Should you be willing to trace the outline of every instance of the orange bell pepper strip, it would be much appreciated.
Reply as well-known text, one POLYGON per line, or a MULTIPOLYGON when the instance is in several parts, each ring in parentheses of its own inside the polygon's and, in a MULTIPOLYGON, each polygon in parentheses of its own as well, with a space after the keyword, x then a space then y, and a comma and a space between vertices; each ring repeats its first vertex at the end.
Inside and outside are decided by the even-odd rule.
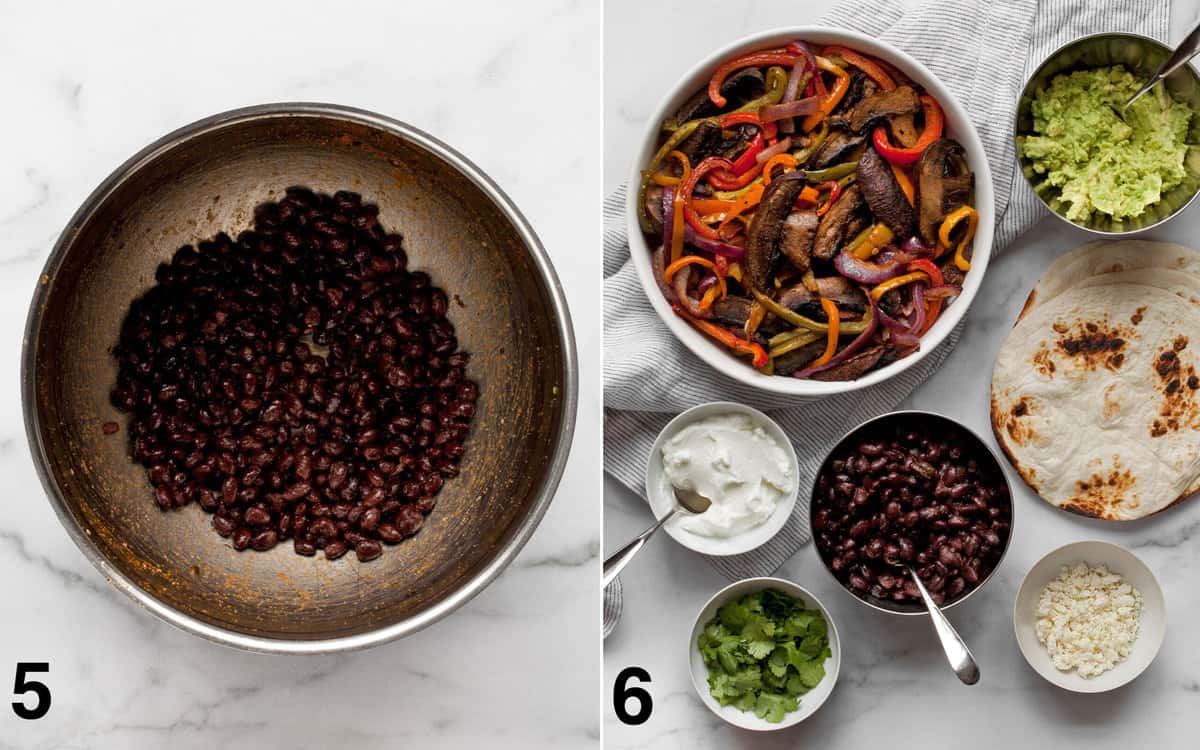
POLYGON ((723 238, 728 238, 724 233, 727 226, 744 212, 755 206, 760 202, 765 189, 763 183, 757 183, 751 186, 749 190, 734 202, 734 206, 728 211, 725 218, 720 224, 718 228, 718 234, 723 238))
POLYGON ((762 172, 764 184, 769 185, 771 180, 772 172, 773 168, 778 165, 783 165, 784 169, 795 169, 798 165, 798 161, 792 154, 784 152, 773 156, 767 160, 763 166, 762 172))
POLYGON ((675 274, 682 268, 689 265, 699 265, 712 271, 717 278, 722 297, 727 292, 723 275, 718 272, 715 264, 707 259, 700 256, 690 255, 683 257, 667 266, 664 271, 664 280, 668 283, 670 283, 675 274))
POLYGON ((744 68, 777 65, 791 68, 801 59, 801 55, 790 53, 784 47, 750 54, 729 60, 719 66, 710 79, 708 86, 708 95, 711 102, 718 107, 724 107, 727 103, 727 99, 720 93, 721 86, 730 75, 737 70, 744 68))
POLYGON ((891 169, 899 185, 909 204, 915 206, 915 186, 911 178, 903 168, 894 164, 890 164, 891 169))
POLYGON ((837 305, 833 300, 822 297, 820 301, 827 318, 828 324, 827 346, 823 354, 809 366, 820 366, 831 360, 836 353, 838 341, 840 322, 840 313, 837 305))
POLYGON ((714 214, 719 213, 723 214, 732 209, 737 201, 712 198, 693 198, 690 205, 700 214, 714 214))
POLYGON ((923 108, 925 120, 924 128, 916 144, 910 148, 901 148, 893 146, 889 141, 886 128, 882 125, 875 128, 873 135, 873 144, 877 152, 891 164, 906 167, 916 162, 927 147, 942 136, 944 128, 944 114, 938 102, 930 95, 921 95, 920 99, 923 108))
MULTIPOLYGON (((676 187, 672 199, 673 208, 672 215, 672 230, 669 257, 672 262, 676 261, 683 255, 684 237, 685 233, 684 228, 686 201, 681 187, 676 187)), ((685 184, 690 180, 692 171, 688 157, 678 150, 669 153, 667 159, 675 159, 680 162, 682 169, 680 181, 685 184)))
POLYGON ((896 88, 896 83, 888 73, 873 59, 840 45, 829 45, 822 50, 823 55, 831 57, 835 56, 860 69, 883 89, 888 90, 896 88))
POLYGON ((820 195, 819 190, 811 186, 806 185, 802 190, 796 201, 796 206, 809 207, 817 205, 820 195))
POLYGON ((704 333, 737 352, 748 354, 752 356, 752 365, 757 369, 761 369, 767 365, 769 357, 766 351, 761 345, 741 338, 732 332, 711 322, 693 317, 685 312, 677 305, 672 305, 674 311, 704 333))
POLYGON ((973 238, 978 226, 978 214, 973 207, 965 205, 952 212, 944 219, 939 231, 939 241, 941 246, 948 249, 951 245, 951 234, 956 226, 965 219, 967 220, 967 228, 958 242, 953 260, 958 269, 965 272, 970 270, 971 265, 964 255, 965 250, 973 238))
POLYGON ((818 192, 828 189, 830 194, 826 202, 819 207, 817 211, 817 216, 823 216, 829 211, 833 204, 840 196, 842 188, 840 183, 834 179, 820 184, 816 188, 818 192))
POLYGON ((833 86, 822 100, 817 110, 806 117, 802 124, 802 130, 806 132, 810 131, 829 115, 841 100, 849 88, 850 80, 849 74, 843 69, 822 56, 817 56, 817 63, 820 70, 832 73, 837 77, 833 86))
POLYGON ((902 275, 881 283, 871 289, 870 296, 877 302, 884 294, 892 289, 897 288, 916 281, 928 281, 930 277, 925 272, 917 271, 902 275))

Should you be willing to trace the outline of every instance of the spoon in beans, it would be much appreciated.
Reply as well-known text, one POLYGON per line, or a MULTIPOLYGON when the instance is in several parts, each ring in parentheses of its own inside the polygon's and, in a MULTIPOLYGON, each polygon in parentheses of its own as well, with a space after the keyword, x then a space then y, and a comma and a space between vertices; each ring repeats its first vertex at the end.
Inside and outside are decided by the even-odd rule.
POLYGON ((980 670, 970 650, 931 596, 914 567, 908 565, 907 570, 919 591, 927 608, 936 633, 950 665, 961 682, 968 685, 976 684, 980 677, 980 670))

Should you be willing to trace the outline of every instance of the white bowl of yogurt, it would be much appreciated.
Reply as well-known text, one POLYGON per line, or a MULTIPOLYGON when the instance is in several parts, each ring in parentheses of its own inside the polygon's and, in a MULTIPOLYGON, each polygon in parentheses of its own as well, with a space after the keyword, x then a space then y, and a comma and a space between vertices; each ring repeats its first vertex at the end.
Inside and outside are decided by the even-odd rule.
POLYGON ((661 518, 675 506, 674 487, 696 491, 713 501, 704 514, 680 513, 665 525, 665 531, 681 545, 704 554, 722 556, 748 552, 770 540, 788 522, 796 502, 799 483, 798 459, 791 441, 777 423, 758 410, 734 402, 712 402, 688 409, 669 422, 654 442, 647 465, 646 496, 656 518, 661 518))

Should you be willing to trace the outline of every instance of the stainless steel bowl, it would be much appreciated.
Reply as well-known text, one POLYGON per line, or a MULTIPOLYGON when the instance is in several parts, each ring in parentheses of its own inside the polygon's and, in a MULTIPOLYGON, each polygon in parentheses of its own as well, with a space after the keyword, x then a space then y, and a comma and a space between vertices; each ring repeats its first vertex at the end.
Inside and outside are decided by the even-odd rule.
POLYGON ((190 632, 233 646, 269 652, 330 652, 371 646, 417 631, 460 607, 498 575, 530 537, 555 493, 572 441, 577 395, 576 352, 566 303, 548 258, 530 226, 500 189, 473 164, 438 140, 407 125, 366 111, 325 104, 270 104, 218 114, 169 134, 131 158, 102 183, 75 214, 50 255, 31 303, 23 352, 22 387, 28 441, 50 501, 72 539, 109 581, 155 615, 190 632), (457 301, 449 311, 460 343, 474 355, 467 371, 480 385, 480 401, 459 476, 447 482, 421 532, 369 563, 301 557, 284 544, 267 553, 237 552, 210 528, 210 517, 194 505, 172 513, 157 510, 145 471, 128 457, 125 420, 108 402, 117 367, 110 353, 129 303, 153 283, 156 266, 184 244, 251 226, 254 205, 278 197, 292 184, 323 191, 354 190, 379 206, 382 225, 403 234, 411 267, 425 270, 457 301), (103 435, 100 425, 109 419, 122 423, 117 435, 103 435))
MULTIPOLYGON (((1086 36, 1064 45, 1051 54, 1038 68, 1023 88, 1017 107, 1014 130, 1014 145, 1024 136, 1033 134, 1032 101, 1056 75, 1073 71, 1122 64, 1135 75, 1147 81, 1173 50, 1152 38, 1129 33, 1111 32, 1086 36)), ((1120 220, 1095 212, 1087 223, 1073 221, 1065 217, 1066 205, 1059 199, 1060 189, 1045 183, 1035 172, 1030 161, 1022 157, 1017 149, 1018 165, 1027 182, 1045 206, 1059 219, 1098 235, 1116 237, 1148 230, 1168 220, 1190 205, 1200 190, 1200 147, 1192 146, 1184 162, 1187 175, 1184 181, 1166 194, 1142 215, 1133 219, 1120 220)), ((1165 78, 1166 89, 1177 100, 1187 102, 1196 113, 1200 113, 1200 77, 1189 63, 1165 78)), ((1200 116, 1193 116, 1187 142, 1200 145, 1200 116)))
MULTIPOLYGON (((951 433, 968 442, 977 450, 980 457, 990 459, 992 471, 1003 480, 1008 492, 1010 519, 1010 529, 1003 541, 1004 548, 994 568, 976 587, 957 599, 940 608, 944 610, 957 606, 983 588, 1001 565, 1009 547, 1015 521, 1013 514, 1012 485, 997 454, 979 434, 954 419, 937 413, 917 410, 907 410, 887 413, 866 421, 848 432, 832 448, 823 461, 816 475, 809 499, 815 496, 820 477, 834 456, 847 444, 863 435, 897 423, 912 424, 923 422, 936 424, 945 434, 951 433)), ((814 514, 810 511, 810 530, 823 566, 840 587, 856 600, 874 609, 892 614, 928 616, 928 611, 923 604, 904 604, 881 600, 869 596, 861 597, 852 591, 834 576, 828 560, 816 542, 816 530, 811 527, 814 514)))

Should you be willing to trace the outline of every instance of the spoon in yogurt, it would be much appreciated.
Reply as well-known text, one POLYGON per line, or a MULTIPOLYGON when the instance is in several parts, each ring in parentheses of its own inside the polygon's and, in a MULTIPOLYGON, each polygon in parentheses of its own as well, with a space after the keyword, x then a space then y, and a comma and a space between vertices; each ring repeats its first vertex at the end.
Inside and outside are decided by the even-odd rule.
POLYGON ((622 548, 608 557, 604 562, 603 573, 603 586, 608 586, 649 540, 651 536, 681 511, 693 514, 701 514, 708 510, 712 500, 693 491, 675 487, 674 494, 676 505, 672 510, 622 548))

